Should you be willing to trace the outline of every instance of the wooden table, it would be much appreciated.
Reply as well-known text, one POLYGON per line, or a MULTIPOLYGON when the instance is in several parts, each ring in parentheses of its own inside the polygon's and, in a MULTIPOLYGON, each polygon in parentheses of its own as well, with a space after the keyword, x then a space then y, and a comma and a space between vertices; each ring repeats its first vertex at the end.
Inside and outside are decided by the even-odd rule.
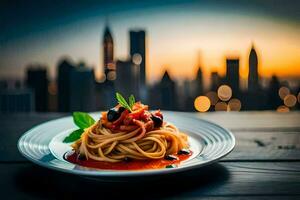
POLYGON ((163 177, 152 182, 133 184, 106 184, 93 181, 72 175, 65 174, 39 167, 28 161, 19 154, 16 147, 18 138, 28 129, 42 122, 60 117, 67 114, 26 114, 0 115, 1 138, 0 155, 0 183, 1 199, 39 199, 60 197, 69 199, 78 198, 88 198, 99 194, 99 199, 113 198, 118 199, 138 199, 142 197, 152 199, 157 197, 171 199, 196 199, 200 198, 215 199, 231 199, 235 196, 239 199, 300 199, 300 112, 281 113, 269 112, 252 112, 224 113, 191 114, 196 117, 209 120, 228 128, 233 132, 237 140, 237 145, 233 152, 216 164, 173 176, 163 177))

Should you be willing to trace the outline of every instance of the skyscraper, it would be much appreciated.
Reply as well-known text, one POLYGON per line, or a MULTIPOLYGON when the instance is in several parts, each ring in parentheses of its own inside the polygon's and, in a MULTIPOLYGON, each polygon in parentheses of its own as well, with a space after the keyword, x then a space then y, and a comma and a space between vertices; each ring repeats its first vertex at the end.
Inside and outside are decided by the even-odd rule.
POLYGON ((76 67, 66 58, 63 58, 59 63, 57 68, 58 74, 57 78, 58 94, 58 111, 61 112, 69 112, 70 110, 70 78, 72 70, 76 67))
POLYGON ((233 94, 233 95, 237 95, 239 92, 239 59, 226 59, 226 81, 228 85, 232 88, 233 94))
POLYGON ((176 92, 176 88, 175 81, 172 80, 167 71, 166 70, 161 80, 159 87, 160 87, 161 101, 161 108, 164 109, 169 110, 173 110, 177 108, 177 103, 176 96, 177 98, 176 92))
POLYGON ((259 88, 258 77, 258 61, 257 54, 255 50, 253 44, 249 55, 249 66, 248 83, 248 90, 251 92, 255 91, 259 88))
POLYGON ((198 54, 198 61, 197 65, 198 69, 196 76, 196 77, 193 81, 193 85, 194 89, 193 94, 192 93, 193 98, 197 98, 196 97, 203 94, 203 75, 201 67, 201 51, 199 51, 198 54))
POLYGON ((132 58, 136 56, 140 56, 141 57, 140 70, 140 81, 141 89, 144 89, 146 84, 146 47, 145 34, 146 34, 144 30, 141 30, 137 31, 130 31, 130 55, 132 58))
POLYGON ((279 107, 281 103, 282 105, 282 100, 280 98, 278 94, 278 92, 280 88, 280 82, 278 78, 278 77, 273 75, 269 84, 269 87, 267 91, 267 108, 273 110, 277 109, 278 105, 279 107))
POLYGON ((27 76, 26 85, 33 90, 34 94, 35 102, 35 110, 39 112, 46 112, 48 108, 48 85, 47 70, 45 67, 41 66, 37 65, 39 66, 29 66, 27 69, 27 76))
POLYGON ((103 64, 105 76, 106 80, 112 81, 115 80, 116 76, 114 60, 114 45, 113 40, 110 29, 109 28, 107 24, 104 31, 103 41, 102 46, 103 44, 103 64))
MULTIPOLYGON (((178 97, 180 94, 181 98, 178 98, 178 103, 177 101, 180 110, 181 107, 183 111, 190 111, 190 112, 194 111, 194 99, 201 94, 198 92, 197 91, 197 87, 194 89, 192 89, 194 85, 198 83, 197 78, 196 79, 191 81, 186 79, 181 87, 182 88, 178 88, 177 93, 178 97), (193 91, 194 90, 196 91, 193 91)), ((179 87, 181 86, 179 85, 178 85, 179 87)))
POLYGON ((194 91, 193 93, 195 93, 191 96, 195 97, 203 94, 203 77, 201 67, 199 67, 197 73, 196 77, 193 81, 194 91))
POLYGON ((221 83, 221 78, 218 73, 219 72, 211 72, 211 90, 213 91, 217 91, 217 90, 221 83))
POLYGON ((122 94, 127 97, 131 94, 135 94, 133 95, 138 99, 139 99, 138 90, 138 85, 136 79, 137 81, 138 75, 136 78, 137 73, 134 73, 135 67, 136 67, 132 62, 131 60, 123 61, 118 60, 116 63, 116 66, 117 78, 115 82, 115 86, 117 91, 118 91, 122 94))
POLYGON ((95 90, 94 73, 93 69, 89 68, 83 63, 79 63, 79 65, 72 70, 70 74, 70 111, 91 111, 95 110, 95 90))

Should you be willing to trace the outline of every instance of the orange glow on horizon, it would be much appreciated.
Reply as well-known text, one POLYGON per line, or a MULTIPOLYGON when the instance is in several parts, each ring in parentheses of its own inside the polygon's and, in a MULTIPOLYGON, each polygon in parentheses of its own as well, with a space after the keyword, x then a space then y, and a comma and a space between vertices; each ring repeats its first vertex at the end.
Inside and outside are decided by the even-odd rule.
MULTIPOLYGON (((154 77, 162 77, 165 70, 168 70, 173 77, 180 78, 194 79, 197 71, 200 66, 204 76, 210 76, 210 73, 215 71, 219 73, 220 76, 224 76, 226 73, 225 57, 218 59, 220 60, 219 64, 215 64, 211 65, 206 61, 204 60, 202 65, 197 66, 195 56, 191 55, 174 55, 174 57, 165 57, 160 60, 156 58, 156 62, 149 62, 153 65, 160 65, 161 62, 166 64, 161 64, 160 68, 161 70, 148 69, 148 72, 152 75, 148 76, 150 79, 154 77)), ((260 77, 270 77, 274 75, 281 77, 287 77, 291 76, 295 77, 300 76, 300 59, 293 58, 293 59, 285 61, 283 60, 277 62, 274 60, 265 61, 262 59, 259 63, 258 69, 260 77)), ((248 60, 248 56, 240 57, 240 76, 243 80, 248 78, 248 66, 249 68, 248 60)))
POLYGON ((224 76, 226 72, 226 57, 238 57, 240 60, 240 75, 242 79, 247 79, 248 75, 249 60, 249 55, 252 43, 258 55, 258 65, 259 75, 262 77, 270 77, 274 75, 281 77, 300 76, 300 46, 294 45, 296 38, 290 37, 283 37, 276 34, 274 36, 269 34, 269 38, 260 37, 251 40, 241 35, 237 36, 237 38, 215 38, 212 36, 207 35, 206 38, 199 38, 198 36, 190 37, 186 40, 175 38, 176 39, 171 38, 166 41, 152 41, 160 44, 157 46, 152 47, 150 42, 149 51, 149 63, 152 69, 148 69, 148 80, 157 77, 161 77, 166 69, 169 71, 172 77, 182 79, 182 78, 193 79, 195 76, 198 69, 198 63, 197 52, 201 51, 201 67, 204 76, 209 77, 211 72, 216 71, 222 76, 224 76))
MULTIPOLYGON (((182 14, 175 12, 168 13, 167 10, 158 15, 134 14, 125 17, 117 15, 111 17, 117 19, 110 22, 115 48, 114 60, 129 58, 129 43, 128 31, 137 27, 146 31, 146 70, 147 82, 151 84, 160 80, 165 70, 168 70, 173 79, 194 79, 198 68, 198 55, 201 51, 200 66, 202 70, 205 84, 208 85, 211 72, 217 71, 221 77, 225 75, 225 58, 233 56, 240 58, 240 73, 241 79, 246 79, 248 75, 248 61, 250 50, 253 43, 258 55, 258 65, 260 77, 268 77, 275 75, 282 77, 300 77, 300 40, 299 36, 300 32, 299 25, 254 15, 248 15, 240 13, 222 12, 200 12, 195 7, 196 11, 182 14)), ((56 65, 61 56, 68 55, 76 62, 83 58, 89 66, 94 68, 97 80, 103 80, 103 61, 102 36, 105 24, 104 17, 97 17, 93 20, 75 23, 49 32, 38 33, 32 36, 1 46, 0 63, 0 77, 11 76, 21 77, 25 75, 26 64, 35 63, 45 63, 49 68, 50 77, 54 78, 56 74, 56 65), (77 27, 81 27, 79 32, 77 27)))

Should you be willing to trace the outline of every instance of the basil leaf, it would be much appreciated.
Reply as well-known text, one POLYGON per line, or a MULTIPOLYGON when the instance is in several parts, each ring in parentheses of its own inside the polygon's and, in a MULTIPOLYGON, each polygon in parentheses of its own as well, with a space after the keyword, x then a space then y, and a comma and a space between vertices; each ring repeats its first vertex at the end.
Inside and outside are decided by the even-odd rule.
POLYGON ((79 139, 80 139, 81 136, 84 131, 85 130, 79 129, 78 129, 74 131, 62 141, 65 143, 68 143, 73 142, 79 139))
POLYGON ((91 116, 86 113, 82 112, 73 112, 73 120, 76 125, 81 129, 84 129, 89 127, 95 123, 95 121, 91 116))
POLYGON ((132 108, 135 103, 135 97, 131 94, 129 97, 129 105, 131 109, 132 109, 132 108))
POLYGON ((116 93, 116 98, 119 104, 125 108, 130 111, 132 111, 130 106, 128 104, 125 99, 120 93, 116 93))

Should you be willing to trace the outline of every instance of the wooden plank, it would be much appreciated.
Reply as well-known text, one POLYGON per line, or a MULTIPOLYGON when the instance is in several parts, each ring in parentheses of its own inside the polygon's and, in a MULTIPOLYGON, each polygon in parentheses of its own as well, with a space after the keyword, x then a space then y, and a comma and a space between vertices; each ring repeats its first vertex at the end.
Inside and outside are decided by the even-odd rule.
POLYGON ((269 129, 272 130, 287 129, 291 130, 291 128, 298 130, 300 130, 300 112, 296 111, 287 113, 279 113, 272 111, 266 111, 252 112, 249 111, 245 112, 218 112, 204 113, 200 113, 190 114, 201 119, 204 119, 216 123, 229 129, 239 131, 246 130, 265 130, 269 129))
POLYGON ((280 196, 284 199, 300 194, 300 162, 286 163, 275 162, 253 163, 241 163, 229 162, 207 166, 196 170, 174 175, 160 176, 157 177, 151 176, 149 181, 146 176, 141 179, 135 179, 136 183, 123 183, 119 184, 103 183, 93 181, 79 177, 49 170, 28 163, 16 164, 0 164, 0 180, 1 190, 6 192, 2 193, 11 199, 38 198, 55 198, 59 194, 63 195, 60 197, 69 199, 76 198, 83 198, 88 199, 98 194, 101 198, 126 199, 132 199, 146 197, 150 199, 157 198, 176 198, 181 199, 203 197, 257 197, 265 197, 280 196))
POLYGON ((300 161, 300 132, 237 132, 233 132, 236 138, 236 146, 232 153, 226 157, 221 160, 225 161, 261 161, 271 161, 275 160, 288 161, 300 161))

